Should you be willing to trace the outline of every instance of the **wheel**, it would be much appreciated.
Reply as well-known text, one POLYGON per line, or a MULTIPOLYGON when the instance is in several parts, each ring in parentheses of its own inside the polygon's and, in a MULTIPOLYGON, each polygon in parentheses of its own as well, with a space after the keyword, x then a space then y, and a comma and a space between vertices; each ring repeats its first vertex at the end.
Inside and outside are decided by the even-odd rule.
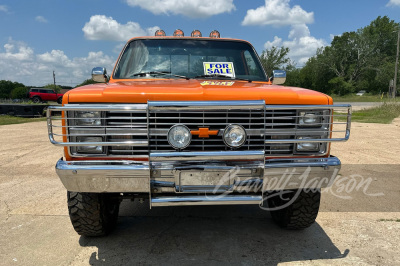
POLYGON ((62 97, 59 97, 57 100, 58 105, 59 104, 62 104, 62 97))
POLYGON ((72 192, 68 191, 67 193, 69 214, 71 222, 75 230, 79 235, 88 236, 102 236, 111 232, 116 226, 118 216, 120 203, 119 194, 105 193, 90 193, 72 192))
POLYGON ((32 98, 33 103, 40 103, 41 102, 41 98, 36 96, 32 98))
POLYGON ((271 210, 271 215, 275 223, 284 228, 298 230, 307 228, 314 223, 319 211, 320 199, 321 195, 320 190, 316 191, 310 191, 298 190, 300 191, 295 191, 282 195, 282 197, 278 195, 271 197, 267 199, 269 209, 276 208, 276 210, 271 210), (292 200, 294 201, 287 206, 283 206, 286 204, 292 200))

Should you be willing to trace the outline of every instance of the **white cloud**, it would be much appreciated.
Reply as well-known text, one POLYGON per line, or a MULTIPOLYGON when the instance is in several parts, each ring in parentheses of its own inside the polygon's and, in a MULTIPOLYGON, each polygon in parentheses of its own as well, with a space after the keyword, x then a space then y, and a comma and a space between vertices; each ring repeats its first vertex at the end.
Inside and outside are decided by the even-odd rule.
POLYGON ((35 19, 37 22, 46 23, 49 21, 42 16, 36 16, 35 19))
POLYGON ((302 65, 306 63, 309 58, 315 55, 318 48, 328 45, 328 43, 323 39, 318 39, 312 36, 311 35, 309 29, 304 23, 300 25, 293 25, 289 33, 288 40, 284 41, 276 36, 275 36, 273 41, 267 41, 264 45, 264 49, 269 49, 273 46, 284 46, 290 48, 289 57, 294 60, 297 64, 302 65))
POLYGON ((138 6, 153 13, 157 15, 161 14, 165 14, 182 15, 193 18, 204 18, 219 14, 233 11, 236 9, 234 3, 233 5, 233 0, 215 0, 211 1, 199 0, 126 0, 127 4, 134 7, 138 6))
POLYGON ((278 47, 282 45, 282 38, 280 38, 276 36, 275 36, 273 41, 272 42, 268 41, 264 44, 264 47, 265 49, 269 49, 273 47, 273 46, 278 47))
POLYGON ((17 42, 11 39, 9 39, 8 43, 7 43, 3 46, 5 50, 5 53, 0 53, 0 59, 6 61, 10 60, 11 61, 18 61, 22 62, 24 61, 28 61, 32 59, 34 54, 33 49, 27 46, 25 43, 21 42, 17 42))
POLYGON ((125 24, 121 24, 119 23, 111 17, 107 17, 103 15, 95 15, 90 18, 89 22, 86 23, 82 29, 84 33, 85 38, 92 40, 103 40, 122 41, 126 41, 131 38, 141 36, 154 35, 154 31, 151 35, 149 31, 160 29, 157 26, 146 29, 142 29, 138 23, 129 21, 125 24))
POLYGON ((387 4, 386 6, 400 6, 400 0, 390 0, 387 4))
POLYGON ((257 8, 248 10, 246 15, 243 21, 242 20, 242 25, 270 25, 279 26, 299 24, 306 24, 313 23, 314 19, 314 12, 307 12, 297 5, 290 7, 290 0, 265 0, 265 5, 257 8))
POLYGON ((35 54, 33 49, 23 42, 19 42, 9 39, 7 43, 3 45, 4 49, 0 49, 0 79, 22 82, 26 85, 41 86, 52 83, 52 71, 56 71, 56 80, 57 84, 64 85, 73 85, 79 84, 90 77, 91 68, 98 66, 106 67, 111 72, 116 59, 107 55, 102 52, 89 52, 86 57, 80 57, 70 58, 62 50, 54 50, 41 54, 35 54))
POLYGON ((114 53, 118 55, 120 54, 126 43, 127 42, 122 42, 120 43, 115 46, 114 47, 112 51, 114 53))
POLYGON ((0 12, 3 12, 8 13, 8 11, 9 11, 7 6, 3 5, 0 5, 0 12))

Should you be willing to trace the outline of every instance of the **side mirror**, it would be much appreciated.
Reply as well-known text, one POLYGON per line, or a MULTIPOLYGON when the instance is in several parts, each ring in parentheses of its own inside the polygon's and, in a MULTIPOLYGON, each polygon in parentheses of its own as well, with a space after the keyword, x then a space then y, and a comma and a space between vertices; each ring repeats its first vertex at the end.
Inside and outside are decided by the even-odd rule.
POLYGON ((271 80, 274 85, 279 85, 285 83, 286 79, 286 71, 282 70, 273 70, 273 74, 271 80))
POLYGON ((106 68, 102 67, 96 67, 92 69, 92 79, 96 82, 106 83, 107 81, 107 73, 106 68))

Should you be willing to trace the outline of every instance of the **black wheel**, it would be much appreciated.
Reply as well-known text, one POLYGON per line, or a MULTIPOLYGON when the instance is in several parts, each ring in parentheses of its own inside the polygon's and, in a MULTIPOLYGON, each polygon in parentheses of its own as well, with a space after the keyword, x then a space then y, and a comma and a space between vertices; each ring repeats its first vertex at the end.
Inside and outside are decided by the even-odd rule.
POLYGON ((283 194, 282 196, 277 195, 267 199, 269 209, 276 208, 276 210, 271 210, 271 215, 275 223, 284 228, 298 230, 307 228, 314 223, 319 211, 320 199, 321 195, 320 190, 316 191, 308 191, 300 190, 283 194), (286 206, 292 199, 293 201, 287 206, 286 206))
POLYGON ((57 100, 58 105, 59 104, 62 104, 62 97, 59 97, 57 100))
POLYGON ((119 210, 120 200, 118 196, 120 194, 106 193, 87 193, 73 192, 67 191, 68 207, 70 219, 75 230, 79 235, 88 236, 102 236, 107 234, 115 228, 117 221, 119 210))
POLYGON ((41 102, 41 98, 36 96, 32 98, 33 103, 40 103, 41 102))

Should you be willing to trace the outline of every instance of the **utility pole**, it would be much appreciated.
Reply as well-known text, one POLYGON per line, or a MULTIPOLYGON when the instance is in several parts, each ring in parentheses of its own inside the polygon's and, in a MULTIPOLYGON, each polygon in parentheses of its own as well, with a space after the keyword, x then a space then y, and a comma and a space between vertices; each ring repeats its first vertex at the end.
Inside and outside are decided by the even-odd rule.
POLYGON ((397 47, 396 60, 395 67, 394 84, 392 97, 394 98, 396 97, 397 83, 398 63, 399 65, 399 52, 400 36, 400 28, 398 34, 397 47))
POLYGON ((56 91, 56 85, 55 76, 55 72, 53 69, 53 73, 54 87, 54 91, 56 91))

